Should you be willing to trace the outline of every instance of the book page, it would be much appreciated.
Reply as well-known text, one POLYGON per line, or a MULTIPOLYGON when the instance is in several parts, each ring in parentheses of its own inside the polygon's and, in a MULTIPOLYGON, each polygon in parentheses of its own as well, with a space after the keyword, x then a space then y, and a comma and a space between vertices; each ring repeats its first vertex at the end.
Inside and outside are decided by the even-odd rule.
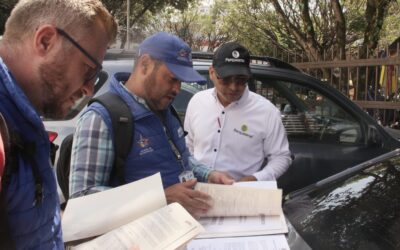
POLYGON ((278 216, 266 216, 262 215, 258 216, 248 216, 226 217, 207 217, 199 219, 200 224, 204 227, 205 231, 196 238, 210 238, 225 237, 246 236, 265 235, 272 234, 287 233, 288 231, 287 225, 284 217, 283 212, 278 216))
POLYGON ((73 241, 103 234, 128 223, 142 216, 167 205, 160 174, 158 173, 154 175, 128 184, 97 193, 69 200, 62 218, 62 222, 63 238, 65 242, 73 241))
POLYGON ((214 239, 197 239, 190 242, 187 247, 187 250, 250 250, 290 250, 288 243, 284 235, 271 235, 251 237, 222 238, 214 239))
POLYGON ((109 250, 107 249, 120 250, 130 249, 134 246, 138 246, 142 250, 173 250, 183 245, 196 236, 205 229, 178 203, 173 203, 158 210, 142 217, 132 222, 103 235, 91 241, 71 248, 75 250, 109 250))
MULTIPOLYGON (((279 211, 278 215, 267 215, 245 216, 227 216, 203 217, 198 220, 206 230, 202 233, 196 238, 212 238, 223 237, 246 236, 264 235, 273 234, 287 233, 288 229, 281 206, 281 200, 275 201, 279 206, 279 211)), ((276 181, 255 181, 251 182, 237 182, 233 184, 241 187, 256 188, 251 190, 263 189, 271 191, 271 189, 277 190, 277 186, 276 181)), ((250 194, 251 199, 258 191, 250 194)))
POLYGON ((258 188, 262 188, 277 189, 277 182, 275 181, 247 181, 243 182, 235 182, 231 185, 237 186, 248 187, 258 188))
POLYGON ((279 215, 282 210, 281 201, 282 203, 282 190, 278 189, 257 188, 215 184, 203 183, 196 183, 195 189, 205 193, 211 196, 213 201, 213 206, 203 217, 224 216, 246 216, 269 215, 279 215))

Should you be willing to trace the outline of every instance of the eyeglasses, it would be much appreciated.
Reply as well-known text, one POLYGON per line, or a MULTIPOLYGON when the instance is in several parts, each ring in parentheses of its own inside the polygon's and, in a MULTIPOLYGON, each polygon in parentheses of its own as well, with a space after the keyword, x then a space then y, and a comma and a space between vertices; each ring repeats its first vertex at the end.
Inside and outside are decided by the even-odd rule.
POLYGON ((216 71, 215 72, 217 79, 221 81, 223 85, 228 85, 233 82, 236 84, 244 86, 245 85, 248 83, 249 78, 244 76, 233 76, 225 77, 223 78, 218 75, 216 71))
POLYGON ((69 35, 63 30, 59 28, 56 28, 57 32, 64 37, 70 42, 78 49, 92 62, 97 66, 95 68, 89 67, 91 70, 88 71, 86 76, 85 78, 85 82, 88 82, 98 77, 99 74, 102 69, 102 65, 92 56, 69 35))

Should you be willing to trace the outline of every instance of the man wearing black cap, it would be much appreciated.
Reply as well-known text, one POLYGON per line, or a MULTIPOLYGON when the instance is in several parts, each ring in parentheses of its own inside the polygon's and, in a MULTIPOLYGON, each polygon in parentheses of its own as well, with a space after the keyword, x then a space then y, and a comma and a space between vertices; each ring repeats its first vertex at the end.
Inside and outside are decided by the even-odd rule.
POLYGON ((221 45, 214 55, 212 65, 209 69, 210 78, 213 82, 215 87, 195 94, 189 103, 186 114, 184 127, 188 134, 186 138, 187 146, 196 159, 213 169, 227 172, 237 181, 275 180, 287 170, 291 162, 289 147, 285 130, 280 117, 280 113, 274 105, 263 97, 253 92, 249 91, 247 83, 251 76, 250 65, 250 55, 246 48, 235 42, 231 42, 221 45), (264 159, 268 160, 267 164, 263 166, 264 159))
MULTIPOLYGON (((198 215, 210 209, 209 196, 201 192, 193 190, 196 180, 193 175, 200 181, 206 181, 215 183, 230 184, 234 181, 225 173, 213 171, 197 162, 190 155, 185 143, 183 129, 177 119, 171 112, 170 105, 181 89, 181 81, 190 82, 205 82, 204 78, 193 69, 191 54, 191 50, 188 45, 176 36, 163 32, 159 32, 140 43, 138 57, 132 74, 126 73, 116 73, 110 87, 110 91, 116 94, 126 102, 132 113, 134 121, 134 139, 123 168, 124 180, 128 183, 151 175, 160 171, 165 190, 167 202, 178 202, 194 215, 198 215)), ((114 158, 114 151, 111 120, 107 110, 99 103, 93 103, 86 110, 79 120, 73 143, 71 156, 70 193, 71 198, 101 191, 121 184, 117 176, 111 175, 114 158)))

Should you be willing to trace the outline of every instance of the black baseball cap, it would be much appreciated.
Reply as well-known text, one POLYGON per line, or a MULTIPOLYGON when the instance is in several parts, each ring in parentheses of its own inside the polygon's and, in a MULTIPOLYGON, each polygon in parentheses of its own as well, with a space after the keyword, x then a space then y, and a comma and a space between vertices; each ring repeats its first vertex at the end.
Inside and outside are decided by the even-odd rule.
POLYGON ((220 46, 214 54, 213 58, 213 62, 212 64, 217 73, 219 77, 225 78, 234 75, 244 75, 249 77, 251 76, 250 65, 250 55, 248 50, 237 42, 229 42, 220 46))

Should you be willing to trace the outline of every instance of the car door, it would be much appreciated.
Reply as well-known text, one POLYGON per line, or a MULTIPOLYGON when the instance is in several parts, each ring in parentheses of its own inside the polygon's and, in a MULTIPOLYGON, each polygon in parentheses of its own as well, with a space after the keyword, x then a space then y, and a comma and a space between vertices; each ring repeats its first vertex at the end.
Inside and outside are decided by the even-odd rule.
POLYGON ((346 104, 343 98, 334 98, 341 93, 331 87, 331 94, 321 86, 321 82, 316 83, 311 78, 309 83, 306 78, 291 77, 287 73, 284 77, 270 76, 266 74, 255 74, 249 86, 254 91, 267 98, 281 111, 282 121, 287 133, 291 152, 294 158, 293 162, 289 169, 279 180, 278 185, 283 188, 285 193, 295 190, 320 180, 356 164, 388 151, 378 144, 368 143, 367 132, 370 125, 351 110, 346 109, 346 104))

